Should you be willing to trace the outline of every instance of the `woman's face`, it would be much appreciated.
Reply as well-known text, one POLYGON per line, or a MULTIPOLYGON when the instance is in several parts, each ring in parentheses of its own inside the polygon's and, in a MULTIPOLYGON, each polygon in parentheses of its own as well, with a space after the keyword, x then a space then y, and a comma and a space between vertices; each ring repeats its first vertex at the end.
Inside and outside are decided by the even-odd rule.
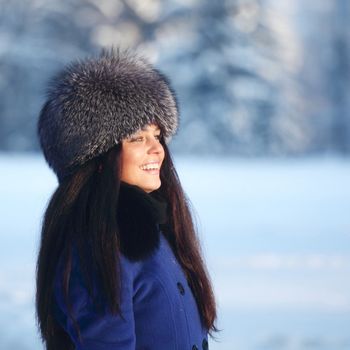
POLYGON ((157 189, 161 186, 160 175, 160 170, 164 157, 164 149, 160 142, 161 134, 159 127, 154 124, 149 124, 131 136, 130 138, 122 140, 121 163, 121 180, 129 184, 137 186, 147 192, 151 192, 157 189))

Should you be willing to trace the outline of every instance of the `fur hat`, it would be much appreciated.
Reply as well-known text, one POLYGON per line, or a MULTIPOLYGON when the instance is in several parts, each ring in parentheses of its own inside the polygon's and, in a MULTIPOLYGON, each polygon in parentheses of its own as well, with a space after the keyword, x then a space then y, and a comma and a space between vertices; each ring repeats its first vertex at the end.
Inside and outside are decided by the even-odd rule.
POLYGON ((88 160, 93 158, 107 151, 125 138, 129 137, 147 124, 154 123, 159 126, 167 143, 176 132, 178 125, 178 106, 175 94, 167 78, 142 57, 130 51, 110 50, 103 50, 99 57, 76 61, 68 65, 51 80, 47 92, 47 100, 41 110, 38 122, 38 133, 40 142, 46 161, 60 179, 88 160))

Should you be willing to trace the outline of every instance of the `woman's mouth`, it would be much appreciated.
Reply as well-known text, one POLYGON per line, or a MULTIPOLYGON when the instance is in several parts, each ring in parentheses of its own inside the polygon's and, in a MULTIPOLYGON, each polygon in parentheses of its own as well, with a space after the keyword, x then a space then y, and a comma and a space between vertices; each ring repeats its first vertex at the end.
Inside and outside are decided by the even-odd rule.
POLYGON ((160 163, 158 162, 150 162, 142 165, 140 167, 141 170, 145 171, 150 174, 159 174, 160 167, 160 163))

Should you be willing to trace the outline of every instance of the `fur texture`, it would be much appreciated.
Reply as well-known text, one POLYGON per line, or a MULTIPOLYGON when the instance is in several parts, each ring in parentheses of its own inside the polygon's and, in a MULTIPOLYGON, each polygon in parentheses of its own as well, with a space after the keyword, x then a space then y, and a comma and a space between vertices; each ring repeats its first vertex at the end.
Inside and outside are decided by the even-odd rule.
POLYGON ((166 223, 167 218, 166 213, 166 202, 153 194, 149 194, 136 186, 121 182, 118 206, 118 214, 119 233, 120 251, 131 260, 141 260, 149 256, 153 251, 159 247, 160 235, 158 225, 166 223))
POLYGON ((163 135, 167 141, 175 134, 178 126, 178 104, 174 93, 167 78, 143 58, 129 51, 104 50, 99 57, 74 62, 67 66, 51 80, 47 93, 47 100, 41 111, 38 122, 38 133, 40 142, 45 158, 58 177, 62 178, 76 167, 108 150, 123 139, 128 137, 149 123, 156 123, 161 128, 163 135))

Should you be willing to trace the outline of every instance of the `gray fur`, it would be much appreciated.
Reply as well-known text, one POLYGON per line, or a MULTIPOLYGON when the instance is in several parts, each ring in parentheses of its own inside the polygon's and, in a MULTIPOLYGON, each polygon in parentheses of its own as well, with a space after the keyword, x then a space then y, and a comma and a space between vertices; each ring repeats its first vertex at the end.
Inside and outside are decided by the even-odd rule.
POLYGON ((129 51, 110 50, 103 51, 99 57, 76 61, 67 66, 52 79, 47 92, 47 100, 41 111, 38 122, 38 133, 41 146, 45 157, 49 165, 57 175, 59 179, 76 167, 93 158, 107 151, 123 139, 128 137, 146 125, 153 122, 159 125, 167 142, 175 134, 178 126, 178 107, 176 97, 167 78, 143 58, 129 51))

